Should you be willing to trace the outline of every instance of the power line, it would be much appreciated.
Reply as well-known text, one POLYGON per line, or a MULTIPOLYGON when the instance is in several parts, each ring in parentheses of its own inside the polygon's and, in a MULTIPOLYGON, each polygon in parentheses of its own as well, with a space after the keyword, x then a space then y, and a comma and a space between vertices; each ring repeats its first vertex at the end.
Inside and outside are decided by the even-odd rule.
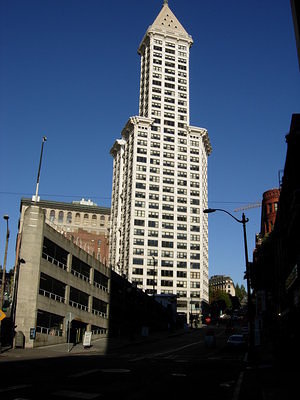
MULTIPOLYGON (((87 198, 100 199, 111 200, 111 197, 106 197, 95 195, 73 195, 55 194, 41 193, 40 196, 47 197, 51 197, 72 198, 87 198)), ((237 201, 209 200, 208 203, 211 204, 242 204, 240 205, 246 204, 246 205, 254 203, 255 202, 243 201, 237 201)), ((0 195, 10 195, 27 196, 31 197, 33 193, 16 192, 0 191, 0 195)))

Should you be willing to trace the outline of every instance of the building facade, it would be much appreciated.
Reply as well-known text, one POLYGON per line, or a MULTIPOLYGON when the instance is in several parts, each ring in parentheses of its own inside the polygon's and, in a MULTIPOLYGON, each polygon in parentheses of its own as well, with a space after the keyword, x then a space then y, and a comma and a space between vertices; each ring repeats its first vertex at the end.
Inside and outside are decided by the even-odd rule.
POLYGON ((233 281, 229 276, 221 275, 213 275, 209 280, 209 286, 213 291, 219 290, 226 293, 230 294, 231 296, 235 296, 235 286, 233 281))
POLYGON ((263 193, 262 207, 261 218, 261 230, 260 234, 264 237, 267 233, 268 234, 273 230, 276 218, 277 211, 280 194, 280 189, 274 188, 263 193))
POLYGON ((15 287, 13 303, 13 319, 16 326, 16 331, 23 333, 25 340, 25 347, 29 348, 33 347, 66 342, 68 333, 71 342, 81 341, 84 331, 91 331, 95 334, 106 334, 108 329, 108 314, 110 275, 110 270, 98 260, 79 247, 47 223, 44 210, 39 206, 40 202, 35 205, 28 205, 22 215, 22 222, 17 244, 17 260, 15 272, 15 287))
POLYGON ((122 138, 116 141, 111 150, 113 162, 110 245, 110 264, 114 270, 150 294, 175 294, 177 298, 177 311, 188 316, 191 309, 200 311, 202 302, 208 302, 208 228, 207 217, 202 211, 207 205, 207 157, 212 152, 207 129, 190 126, 189 107, 189 53, 193 40, 180 23, 165 1, 161 10, 154 22, 148 29, 138 49, 141 60, 139 115, 130 118, 121 133, 122 138))
MULTIPOLYGON (((85 200, 81 200, 70 203, 45 200, 40 200, 38 203, 43 210, 45 214, 46 223, 72 241, 79 247, 106 265, 108 264, 109 246, 110 209, 111 208, 99 206, 90 200, 85 200)), ((22 228, 24 213, 27 208, 35 203, 30 199, 21 198, 20 221, 20 231, 22 228)))

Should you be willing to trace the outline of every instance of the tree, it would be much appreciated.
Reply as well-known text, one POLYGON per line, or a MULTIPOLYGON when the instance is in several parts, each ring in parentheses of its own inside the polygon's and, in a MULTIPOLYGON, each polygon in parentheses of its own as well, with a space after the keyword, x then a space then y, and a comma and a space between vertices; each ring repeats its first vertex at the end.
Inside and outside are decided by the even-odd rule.
POLYGON ((227 293, 220 290, 210 290, 210 294, 209 298, 210 300, 211 312, 214 318, 215 317, 219 317, 220 313, 232 308, 232 304, 230 295, 227 293))
POLYGON ((241 303, 244 298, 247 297, 247 292, 243 284, 240 286, 237 284, 236 283, 235 289, 235 293, 238 298, 240 302, 241 303))

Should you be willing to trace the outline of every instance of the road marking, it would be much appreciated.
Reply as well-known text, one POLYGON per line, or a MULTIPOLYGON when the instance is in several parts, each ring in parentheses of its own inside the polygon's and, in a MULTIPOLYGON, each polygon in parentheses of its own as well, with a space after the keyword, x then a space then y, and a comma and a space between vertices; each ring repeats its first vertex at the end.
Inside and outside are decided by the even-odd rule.
POLYGON ((127 373, 132 371, 129 369, 111 369, 107 368, 109 369, 100 369, 101 372, 110 373, 127 373))
POLYGON ((72 374, 67 377, 74 378, 80 377, 84 376, 95 373, 95 372, 99 372, 101 370, 99 369, 93 369, 91 370, 83 371, 73 374, 72 374))
POLYGON ((235 387, 233 395, 232 400, 238 400, 239 398, 241 387, 244 376, 244 372, 242 371, 239 376, 238 380, 235 387))
POLYGON ((23 385, 17 385, 5 388, 0 389, 0 393, 4 393, 4 392, 16 390, 25 388, 33 386, 30 384, 25 384, 23 385))
POLYGON ((203 341, 198 341, 180 347, 169 350, 163 352, 157 353, 149 354, 145 356, 138 357, 130 360, 132 362, 139 361, 144 359, 151 358, 160 357, 171 353, 175 353, 184 349, 190 347, 197 345, 200 343, 203 343, 203 341))
POLYGON ((55 396, 60 396, 70 398, 86 399, 87 400, 94 399, 102 395, 99 393, 93 393, 79 392, 67 390, 61 390, 53 393, 51 394, 55 396))

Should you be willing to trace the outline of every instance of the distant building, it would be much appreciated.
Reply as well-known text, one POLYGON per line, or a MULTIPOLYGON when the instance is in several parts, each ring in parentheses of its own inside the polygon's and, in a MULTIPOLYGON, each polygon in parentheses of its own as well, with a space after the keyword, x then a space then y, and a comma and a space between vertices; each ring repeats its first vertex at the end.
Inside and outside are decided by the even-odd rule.
POLYGON ((229 294, 232 296, 235 296, 235 286, 232 279, 228 276, 222 275, 213 275, 209 280, 209 286, 211 290, 216 291, 218 290, 229 294))
POLYGON ((276 219, 277 214, 280 195, 280 189, 276 188, 265 191, 263 194, 263 197, 261 211, 261 224, 260 233, 256 234, 255 241, 255 248, 253 252, 253 261, 255 262, 258 252, 259 247, 261 246, 263 242, 270 234, 273 231, 276 219))
MULTIPOLYGON (((108 265, 109 243, 110 208, 99 206, 91 201, 82 199, 81 201, 75 201, 71 203, 44 200, 40 200, 38 204, 44 211, 47 224, 74 242, 78 246, 97 259, 105 265, 108 265)), ((23 198, 21 201, 20 231, 22 228, 24 212, 27 208, 35 204, 33 200, 23 198)))

